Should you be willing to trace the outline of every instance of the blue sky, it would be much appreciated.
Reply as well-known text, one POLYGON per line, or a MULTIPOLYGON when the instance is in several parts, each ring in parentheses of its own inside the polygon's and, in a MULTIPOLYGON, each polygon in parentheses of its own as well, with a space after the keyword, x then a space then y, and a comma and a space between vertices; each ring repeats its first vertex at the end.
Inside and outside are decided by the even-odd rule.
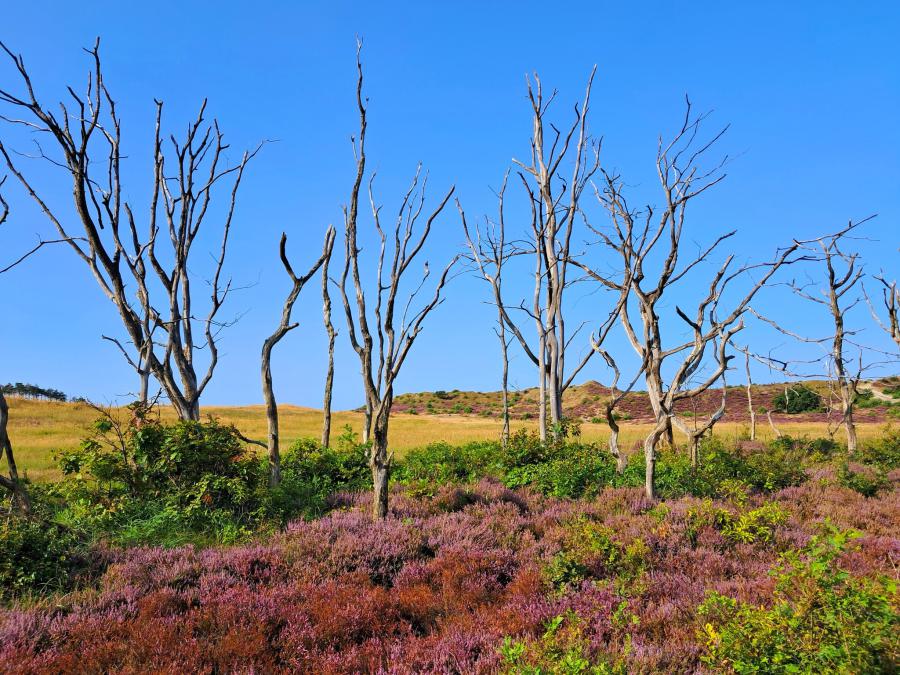
MULTIPOLYGON (((433 195, 453 182, 470 218, 494 213, 494 190, 513 157, 526 155, 531 127, 523 76, 537 70, 546 86, 560 90, 556 118, 565 123, 594 63, 598 68, 591 109, 591 132, 604 138, 603 163, 627 176, 636 201, 653 202, 656 136, 674 131, 687 93, 699 110, 713 110, 709 128, 732 125, 719 149, 733 157, 726 179, 695 211, 684 240, 703 244, 725 229, 739 232, 724 250, 742 261, 768 258, 780 243, 837 229, 847 221, 878 213, 856 245, 870 270, 900 277, 900 127, 897 123, 900 100, 900 6, 893 2, 711 3, 567 3, 564 10, 541 3, 215 3, 16 3, 5 5, 0 38, 25 57, 41 96, 52 102, 63 97, 65 84, 82 85, 88 64, 80 49, 100 34, 108 85, 118 102, 129 165, 128 197, 140 205, 148 202, 146 170, 152 136, 153 98, 165 99, 168 129, 181 131, 205 96, 235 151, 271 139, 248 171, 236 218, 229 272, 245 289, 230 299, 230 312, 244 316, 223 338, 220 367, 203 401, 207 404, 247 404, 261 401, 257 359, 262 339, 274 329, 287 284, 277 259, 277 238, 285 230, 297 268, 316 257, 326 225, 339 222, 355 168, 348 138, 356 131, 354 97, 354 36, 362 35, 370 110, 369 156, 386 210, 392 211, 418 160, 429 169, 433 195)), ((119 331, 114 310, 70 250, 48 250, 0 279, 0 304, 8 321, 0 331, 0 381, 27 381, 109 401, 135 389, 134 376, 101 334, 119 331)), ((426 327, 397 387, 401 390, 498 388, 499 362, 485 287, 473 278, 458 278, 426 327)), ((304 405, 320 404, 325 355, 318 287, 310 286, 296 308, 302 325, 278 346, 274 361, 278 399, 304 405)), ((4 191, 14 213, 0 232, 0 264, 14 257, 50 228, 11 180, 4 191)), ((362 403, 357 364, 337 314, 339 337, 335 404, 343 408, 362 403)), ((819 335, 828 329, 818 314, 774 288, 764 295, 766 306, 800 332, 819 335)), ((461 248, 463 239, 454 210, 438 223, 426 255, 435 268, 461 248)), ((59 172, 26 163, 59 209, 67 208, 71 188, 59 172)), ((601 317, 604 299, 586 287, 573 295, 572 322, 601 317)), ((760 348, 800 352, 763 328, 749 327, 746 337, 760 348)), ((518 351, 513 352, 512 385, 533 386, 534 374, 518 351)), ((887 347, 862 306, 853 315, 868 342, 887 347)), ((704 289, 707 271, 700 270, 678 295, 686 301, 704 289)), ((3 126, 0 133, 15 148, 28 151, 27 140, 3 126)), ((9 63, 0 66, 3 87, 16 87, 9 63)), ((530 281, 525 275, 509 289, 525 297, 530 281)), ((580 379, 605 379, 598 363, 580 379)), ((674 315, 674 301, 662 309, 674 315)))

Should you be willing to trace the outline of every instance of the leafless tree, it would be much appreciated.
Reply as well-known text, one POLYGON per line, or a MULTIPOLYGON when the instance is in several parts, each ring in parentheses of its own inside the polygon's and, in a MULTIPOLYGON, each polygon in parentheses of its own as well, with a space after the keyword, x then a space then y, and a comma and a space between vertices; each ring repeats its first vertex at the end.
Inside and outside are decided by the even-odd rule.
POLYGON ((330 257, 335 239, 335 228, 329 227, 326 233, 322 254, 306 273, 298 277, 294 271, 286 253, 287 235, 283 232, 279 247, 279 253, 282 264, 291 281, 292 285, 283 305, 281 320, 275 331, 264 340, 261 352, 261 365, 262 385, 267 417, 267 445, 269 468, 269 486, 275 488, 281 481, 281 471, 278 415, 277 404, 274 393, 271 366, 271 355, 274 348, 287 333, 297 327, 299 323, 291 321, 293 308, 305 284, 314 276, 330 257))
MULTIPOLYGON (((8 434, 9 408, 2 390, 0 388, 0 457, 5 456, 7 463, 8 478, 0 474, 0 486, 11 493, 13 506, 19 507, 26 513, 30 512, 30 500, 27 492, 22 484, 18 472, 11 441, 8 434)), ((0 192, 0 226, 5 222, 9 214, 9 206, 0 192)), ((17 261, 0 271, 1 274, 11 268, 39 249, 42 244, 21 257, 17 261)), ((7 177, 3 177, 0 182, 1 189, 7 177)))
POLYGON ((332 321, 332 305, 329 287, 329 276, 328 272, 333 250, 333 246, 328 249, 328 254, 323 262, 322 269, 323 317, 328 341, 328 358, 324 391, 323 412, 322 447, 330 447, 330 441, 332 414, 332 395, 334 375, 334 351, 337 332, 332 321))
POLYGON ((418 308, 412 307, 430 275, 427 261, 419 282, 404 300, 400 295, 401 285, 422 249, 436 220, 452 197, 455 188, 451 187, 428 215, 424 215, 427 176, 423 177, 419 165, 409 189, 404 196, 393 225, 387 234, 381 223, 381 207, 376 204, 373 185, 374 173, 367 182, 374 226, 381 243, 377 262, 376 291, 372 318, 359 265, 361 250, 358 243, 359 200, 366 169, 365 145, 367 126, 366 102, 363 96, 363 72, 358 48, 357 55, 357 100, 360 124, 358 140, 354 144, 357 170, 348 205, 344 209, 345 235, 345 262, 339 285, 351 344, 359 357, 367 410, 371 412, 372 432, 369 459, 373 480, 373 519, 386 518, 388 506, 388 487, 392 458, 388 453, 388 433, 395 381, 427 317, 442 301, 442 295, 450 273, 458 258, 454 257, 441 273, 430 299, 418 308), (348 295, 348 279, 352 279, 356 302, 352 304, 348 295), (425 225, 416 228, 423 216, 425 225))
POLYGON ((889 281, 883 276, 873 277, 881 284, 882 300, 886 315, 883 321, 867 295, 867 301, 873 316, 878 324, 884 329, 900 349, 900 289, 896 281, 889 281))
POLYGON ((47 154, 36 140, 37 156, 64 170, 72 181, 74 217, 82 233, 71 237, 66 223, 72 216, 56 213, 35 182, 19 169, 13 150, 0 140, 0 153, 12 173, 50 221, 60 237, 88 267, 105 296, 114 304, 128 338, 111 338, 140 374, 142 394, 145 398, 149 373, 158 380, 181 418, 199 420, 201 395, 212 377, 218 361, 217 336, 227 324, 217 317, 233 285, 223 272, 238 190, 246 165, 259 149, 245 153, 238 164, 225 166, 226 143, 217 123, 205 123, 206 101, 181 141, 170 135, 170 148, 164 149, 162 125, 163 104, 157 100, 151 195, 145 221, 139 223, 131 204, 123 198, 121 122, 103 76, 98 40, 90 50, 91 69, 83 96, 68 88, 69 103, 61 102, 56 113, 38 99, 24 60, 0 43, 17 71, 24 93, 19 95, 0 88, 0 101, 12 111, 0 118, 12 126, 20 126, 49 139, 57 151, 47 154), (213 217, 221 221, 221 236, 208 284, 210 299, 205 315, 197 313, 198 298, 192 286, 192 251, 202 226, 213 217), (222 184, 229 195, 222 208, 211 206, 222 184), (208 352, 206 371, 201 371, 195 358, 200 351, 208 352))
POLYGON ((470 230, 464 211, 458 199, 457 204, 469 251, 466 257, 474 266, 478 274, 491 286, 491 301, 497 310, 497 323, 494 329, 500 343, 502 368, 501 383, 501 394, 502 420, 501 441, 505 447, 509 439, 510 431, 508 379, 509 365, 509 355, 508 351, 512 338, 507 338, 507 325, 512 322, 503 304, 502 283, 503 264, 512 256, 505 239, 505 226, 504 203, 508 176, 508 172, 498 193, 499 215, 497 222, 486 222, 484 228, 476 226, 470 230))
MULTIPOLYGON (((807 373, 806 376, 823 375, 832 383, 841 407, 841 424, 845 430, 849 453, 854 454, 857 448, 857 433, 853 415, 860 385, 866 371, 874 365, 866 361, 866 348, 854 340, 859 331, 847 327, 847 319, 852 309, 862 301, 862 282, 864 271, 857 252, 849 253, 842 250, 842 241, 856 228, 871 219, 870 217, 850 224, 839 232, 815 239, 797 243, 809 254, 805 258, 823 266, 823 280, 800 284, 796 280, 789 283, 791 290, 799 297, 822 307, 827 311, 834 330, 827 336, 810 337, 789 329, 770 317, 754 312, 757 316, 780 332, 801 342, 818 345, 824 349, 824 356, 811 362, 824 364, 824 372, 807 373)), ((782 371, 787 372, 788 363, 781 361, 782 371)))
POLYGON ((753 405, 752 387, 753 385, 750 365, 751 353, 748 347, 741 347, 735 346, 736 349, 744 355, 744 361, 746 380, 745 386, 747 401, 750 424, 749 431, 750 441, 756 441, 756 412, 753 405))
POLYGON ((735 269, 733 255, 728 256, 709 283, 707 294, 699 299, 692 317, 676 305, 675 314, 689 327, 690 339, 665 348, 659 306, 667 292, 693 270, 708 260, 717 247, 736 233, 731 231, 716 238, 711 245, 698 251, 686 263, 682 261, 682 239, 689 203, 725 178, 725 158, 710 169, 701 168, 700 163, 725 132, 727 126, 706 142, 697 142, 704 115, 694 115, 688 100, 683 125, 670 143, 659 142, 656 166, 664 201, 660 214, 649 206, 642 210, 631 208, 626 197, 624 183, 618 175, 602 172, 604 180, 594 193, 610 215, 610 228, 591 227, 604 245, 618 257, 623 272, 619 281, 596 273, 591 276, 611 289, 621 292, 623 286, 629 286, 629 301, 622 304, 618 317, 628 339, 643 366, 648 395, 656 422, 644 443, 646 469, 645 490, 651 499, 655 494, 655 464, 657 447, 663 436, 671 435, 675 402, 699 395, 721 379, 732 356, 725 354, 727 344, 743 326, 742 317, 752 299, 782 265, 791 261, 796 245, 778 251, 771 262, 759 264, 748 264, 735 269), (725 292, 736 279, 748 278, 753 270, 762 272, 727 308, 725 292), (687 384, 708 365, 707 352, 712 350, 716 361, 695 385, 687 384), (661 263, 656 274, 646 269, 650 262, 660 259, 661 263), (632 308, 638 312, 639 324, 632 320, 632 308), (676 361, 672 367, 663 369, 670 360, 676 361), (667 379, 664 375, 665 369, 672 374, 667 379))
MULTIPOLYGON (((718 349, 716 345, 717 341, 714 337, 711 349, 715 356, 716 365, 721 371, 720 379, 722 395, 720 405, 701 422, 695 405, 691 419, 692 424, 688 424, 678 415, 673 414, 671 418, 675 427, 688 437, 689 443, 691 468, 698 469, 700 461, 700 442, 705 435, 711 432, 713 428, 725 415, 727 403, 727 362, 731 357, 726 355, 725 349, 718 349), (719 368, 719 359, 726 359, 726 367, 719 368)), ((692 403, 697 402, 697 397, 693 397, 688 400, 692 403)))
POLYGON ((539 386, 539 426, 542 440, 547 436, 547 407, 555 434, 561 430, 564 416, 562 399, 565 391, 594 354, 595 350, 586 350, 584 357, 568 372, 565 354, 579 330, 568 336, 565 315, 566 290, 577 280, 569 278, 570 252, 582 193, 599 166, 600 141, 591 138, 587 130, 587 117, 595 68, 590 75, 582 103, 575 106, 572 123, 561 130, 548 120, 548 112, 556 96, 556 91, 544 98, 541 80, 536 76, 526 84, 531 107, 533 127, 530 156, 527 161, 513 160, 519 168, 518 176, 527 196, 531 214, 530 232, 526 242, 516 245, 515 255, 530 255, 534 257, 534 294, 530 308, 523 300, 517 308, 535 324, 537 345, 532 346, 502 303, 503 319, 528 358, 537 367, 539 386))
MULTIPOLYGON (((610 351, 604 348, 601 341, 592 336, 591 341, 592 348, 599 353, 613 373, 613 378, 609 387, 609 393, 603 402, 604 414, 610 433, 608 444, 610 453, 616 460, 616 467, 617 473, 622 474, 626 468, 628 457, 621 449, 618 442, 620 430, 617 419, 616 409, 632 391, 637 382, 643 374, 645 364, 642 364, 626 387, 620 389, 621 370, 610 351)), ((625 284, 622 290, 627 294, 629 286, 625 284)))

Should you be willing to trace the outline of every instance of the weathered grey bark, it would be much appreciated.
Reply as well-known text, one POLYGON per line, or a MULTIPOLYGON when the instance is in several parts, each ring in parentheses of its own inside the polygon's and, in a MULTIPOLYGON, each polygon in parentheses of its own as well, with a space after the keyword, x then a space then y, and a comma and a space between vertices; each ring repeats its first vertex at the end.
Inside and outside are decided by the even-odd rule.
POLYGON ((756 413, 753 405, 752 392, 752 379, 750 367, 750 355, 749 350, 738 350, 743 351, 745 358, 746 388, 746 392, 750 424, 750 441, 756 441, 756 413))
POLYGON ((267 417, 267 445, 269 469, 269 487, 276 487, 281 481, 281 471, 278 416, 277 404, 274 393, 271 369, 271 358, 272 350, 285 335, 300 324, 291 321, 293 307, 306 283, 312 278, 330 255, 333 248, 335 237, 335 229, 329 225, 325 238, 322 255, 304 275, 297 277, 289 261, 286 251, 287 235, 283 233, 280 241, 279 252, 281 261, 292 283, 291 289, 283 305, 281 320, 275 331, 264 340, 261 352, 261 365, 262 385, 267 417))
POLYGON ((395 381, 427 317, 442 301, 442 293, 458 257, 454 257, 444 269, 429 301, 411 314, 413 303, 430 275, 427 261, 420 281, 401 308, 398 308, 398 294, 404 277, 424 246, 434 222, 443 211, 455 191, 452 186, 430 214, 418 234, 416 226, 424 209, 427 177, 421 178, 421 165, 417 170, 411 186, 402 200, 391 234, 390 256, 386 254, 388 238, 380 220, 381 207, 376 205, 373 187, 374 174, 369 180, 369 198, 375 228, 381 243, 377 266, 373 332, 359 263, 361 250, 358 244, 358 227, 360 192, 366 169, 365 141, 367 126, 367 112, 363 91, 363 73, 359 46, 357 53, 357 103, 360 124, 358 140, 354 147, 356 155, 356 173, 348 205, 344 210, 345 238, 345 262, 339 285, 350 341, 360 360, 367 415, 371 421, 369 460, 373 483, 373 519, 384 519, 388 511, 388 490, 392 461, 388 448, 388 436, 395 381), (351 277, 355 292, 355 303, 351 304, 347 287, 351 277))
POLYGON ((527 84, 532 120, 531 157, 526 161, 514 160, 531 209, 531 230, 528 243, 521 247, 517 245, 510 255, 534 255, 536 264, 535 283, 535 301, 529 309, 522 300, 517 309, 531 317, 536 327, 536 346, 532 346, 512 317, 502 299, 497 304, 502 310, 503 320, 538 371, 538 416, 541 439, 547 439, 548 419, 556 435, 564 426, 563 394, 595 352, 589 349, 571 371, 567 371, 566 352, 577 332, 567 336, 565 305, 566 290, 575 281, 568 278, 568 267, 571 261, 570 250, 582 193, 599 167, 599 142, 591 138, 587 131, 587 119, 594 69, 591 73, 581 105, 576 105, 573 122, 561 131, 545 119, 554 96, 544 99, 540 80, 537 76, 527 84))
POLYGON ((774 433, 777 439, 783 437, 783 433, 779 430, 775 424, 770 411, 766 409, 766 414, 768 422, 774 433))
POLYGON ((884 322, 867 294, 866 299, 873 317, 878 324, 890 337, 900 349, 900 288, 897 281, 890 281, 877 274, 874 278, 882 285, 882 301, 886 315, 884 322))
POLYGON ((610 215, 612 228, 591 227, 599 241, 620 257, 623 279, 615 281, 579 263, 590 276, 607 287, 621 292, 624 285, 629 287, 630 300, 621 305, 618 317, 628 339, 641 361, 648 397, 657 423, 644 442, 646 467, 645 486, 648 497, 654 498, 655 454, 659 441, 672 433, 675 403, 702 393, 720 379, 732 357, 723 352, 734 334, 743 328, 742 317, 752 299, 781 265, 788 263, 797 245, 779 251, 771 262, 731 269, 734 256, 729 256, 712 278, 707 295, 698 299, 696 312, 692 318, 676 306, 675 313, 690 329, 691 338, 668 348, 664 346, 659 307, 667 291, 701 263, 724 241, 734 235, 733 231, 720 236, 685 264, 680 262, 681 240, 689 202, 722 180, 724 160, 710 170, 702 169, 698 163, 722 135, 725 129, 697 148, 695 144, 703 116, 693 117, 689 100, 684 122, 673 140, 666 145, 660 144, 656 164, 664 201, 662 212, 654 226, 654 209, 634 210, 627 202, 621 177, 604 172, 604 185, 595 193, 610 215), (720 316, 723 292, 730 283, 753 269, 764 269, 762 274, 724 316, 720 316), (709 345, 718 343, 715 366, 707 377, 694 386, 687 386, 687 382, 706 362, 709 345), (651 260, 662 260, 658 272, 649 278, 645 263, 651 260), (668 377, 664 377, 664 364, 673 357, 678 360, 668 377), (639 323, 637 328, 631 317, 632 306, 637 311, 639 323))
MULTIPOLYGON (((856 222, 850 222, 847 227, 837 233, 798 243, 807 253, 804 259, 822 263, 824 267, 824 284, 818 289, 820 293, 814 295, 807 289, 815 283, 800 285, 792 281, 790 287, 797 296, 824 307, 828 312, 833 328, 832 334, 819 338, 811 338, 789 330, 773 319, 754 312, 761 319, 782 333, 802 342, 820 345, 826 353, 819 361, 824 362, 824 373, 816 373, 829 378, 837 392, 841 408, 841 424, 845 430, 849 454, 855 454, 858 442, 854 413, 860 382, 867 367, 863 361, 864 347, 850 340, 857 331, 847 328, 846 321, 849 310, 861 302, 863 293, 861 283, 864 273, 857 253, 846 253, 840 249, 841 242, 848 234, 873 217, 869 217, 856 222), (849 345, 855 349, 857 366, 854 370, 849 366, 853 362, 847 353, 849 345), (855 291, 861 294, 848 299, 846 295, 855 291)), ((781 361, 781 369, 788 373, 788 363, 781 361)))
MULTIPOLYGON (((715 425, 725 415, 727 400, 727 384, 724 369, 721 376, 722 396, 721 404, 702 424, 698 424, 696 413, 692 418, 693 426, 688 425, 680 418, 674 415, 670 418, 676 427, 688 437, 689 442, 691 467, 695 470, 700 466, 700 442, 704 436, 712 431, 715 425)), ((724 350, 720 353, 724 356, 724 350)))
POLYGON ((54 114, 38 100, 23 59, 0 43, 13 62, 26 93, 21 96, 0 89, 0 102, 14 108, 17 114, 3 117, 8 123, 44 133, 40 137, 52 139, 60 159, 40 155, 66 170, 72 182, 74 217, 82 232, 71 237, 62 222, 74 219, 70 216, 58 217, 31 180, 19 171, 7 146, 0 141, 0 153, 11 171, 60 235, 91 272, 103 293, 114 304, 127 337, 117 343, 127 355, 126 343, 138 356, 128 362, 150 371, 162 387, 181 419, 200 419, 200 396, 212 377, 218 361, 216 337, 229 324, 216 318, 232 287, 222 276, 237 194, 246 165, 258 150, 244 154, 238 165, 223 167, 223 154, 228 147, 215 121, 209 126, 204 121, 205 101, 181 143, 173 137, 170 151, 162 150, 162 103, 157 100, 152 191, 147 221, 139 225, 129 202, 123 199, 121 177, 121 122, 102 73, 98 41, 88 52, 93 62, 85 97, 68 88, 72 102, 54 114), (208 282, 211 292, 206 316, 198 316, 189 271, 196 273, 190 251, 208 215, 218 185, 230 182, 230 197, 221 213, 221 244, 208 282), (159 219, 164 223, 172 250, 157 256, 159 219), (206 371, 202 375, 194 356, 201 350, 209 354, 206 371), (157 279, 152 283, 147 279, 148 266, 157 279), (160 331, 166 339, 154 339, 154 331, 160 331))
POLYGON ((467 258, 476 268, 479 274, 491 287, 491 301, 497 309, 497 325, 494 330, 500 342, 502 370, 501 379, 501 414, 502 418, 501 441, 504 448, 509 440, 510 430, 508 386, 509 356, 508 351, 511 340, 507 338, 508 315, 503 304, 502 275, 504 264, 513 254, 507 247, 506 240, 504 201, 508 177, 508 172, 504 177, 501 188, 498 193, 499 217, 493 227, 486 225, 483 229, 476 226, 474 232, 470 231, 465 214, 458 199, 457 204, 469 251, 467 258))
POLYGON ((323 316, 328 342, 328 357, 323 400, 323 423, 321 443, 324 448, 330 447, 330 442, 332 415, 332 402, 334 371, 334 351, 337 332, 334 327, 332 320, 332 304, 329 289, 329 278, 328 271, 332 252, 330 248, 323 264, 322 271, 323 316))
POLYGON ((502 447, 506 447, 509 441, 510 435, 510 423, 508 381, 509 364, 508 351, 510 342, 506 339, 505 325, 501 317, 498 321, 498 325, 496 331, 501 344, 502 371, 501 380, 501 414, 502 418, 501 439, 502 447))

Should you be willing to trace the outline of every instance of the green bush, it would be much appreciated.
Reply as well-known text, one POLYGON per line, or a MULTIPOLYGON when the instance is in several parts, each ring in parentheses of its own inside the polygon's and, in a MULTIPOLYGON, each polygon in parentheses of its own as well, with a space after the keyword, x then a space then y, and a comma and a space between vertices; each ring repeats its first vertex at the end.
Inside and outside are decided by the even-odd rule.
POLYGON ((335 491, 364 489, 369 473, 365 447, 358 444, 351 431, 338 438, 339 450, 323 449, 314 440, 298 440, 282 457, 282 483, 274 490, 268 487, 268 463, 257 451, 247 449, 235 429, 211 420, 204 422, 181 421, 166 425, 142 408, 133 405, 131 419, 125 425, 106 415, 96 422, 93 434, 76 449, 59 455, 64 478, 50 488, 49 495, 58 508, 53 518, 88 537, 122 545, 149 543, 171 546, 187 543, 231 543, 248 539, 257 530, 278 527, 291 518, 319 515, 327 509, 327 497, 335 491))
POLYGON ((10 517, 0 523, 0 599, 7 600, 22 595, 70 590, 76 586, 80 577, 88 571, 94 557, 88 549, 73 532, 59 525, 34 518, 10 517))
POLYGON ((826 535, 813 538, 805 553, 786 553, 772 573, 777 581, 773 604, 768 608, 751 605, 712 592, 698 610, 706 621, 703 632, 706 651, 702 661, 716 670, 741 673, 855 673, 894 672, 900 652, 896 611, 897 583, 888 579, 857 578, 839 566, 839 556, 856 535, 831 529, 826 535))
POLYGON ((878 467, 885 471, 890 471, 900 467, 900 428, 895 428, 891 426, 887 426, 878 437, 863 443, 856 456, 858 461, 878 467))
POLYGON ((788 388, 776 395, 773 399, 773 404, 776 411, 792 414, 814 411, 821 409, 821 397, 814 390, 802 385, 797 385, 788 388))

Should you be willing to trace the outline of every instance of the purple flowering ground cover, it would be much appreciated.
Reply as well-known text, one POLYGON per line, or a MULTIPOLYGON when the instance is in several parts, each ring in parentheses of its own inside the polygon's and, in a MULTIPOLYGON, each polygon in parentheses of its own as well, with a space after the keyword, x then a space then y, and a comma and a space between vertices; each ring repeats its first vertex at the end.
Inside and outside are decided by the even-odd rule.
POLYGON ((94 586, 73 593, 5 609, 0 613, 0 672, 133 672, 487 673, 523 670, 528 659, 569 659, 574 651, 584 659, 558 672, 704 672, 704 619, 696 610, 711 590, 758 606, 771 602, 775 582, 770 572, 784 551, 802 549, 827 521, 839 529, 853 528, 861 534, 841 556, 841 566, 854 575, 896 577, 900 546, 896 526, 900 519, 896 479, 876 496, 867 497, 839 485, 825 469, 801 485, 769 494, 721 500, 680 499, 651 504, 638 488, 608 488, 592 499, 559 500, 525 490, 512 491, 489 479, 468 487, 444 487, 431 496, 414 496, 398 486, 392 496, 390 517, 373 525, 364 495, 336 495, 334 511, 318 520, 293 522, 283 532, 249 545, 215 548, 132 548, 106 551, 108 567, 94 586))

